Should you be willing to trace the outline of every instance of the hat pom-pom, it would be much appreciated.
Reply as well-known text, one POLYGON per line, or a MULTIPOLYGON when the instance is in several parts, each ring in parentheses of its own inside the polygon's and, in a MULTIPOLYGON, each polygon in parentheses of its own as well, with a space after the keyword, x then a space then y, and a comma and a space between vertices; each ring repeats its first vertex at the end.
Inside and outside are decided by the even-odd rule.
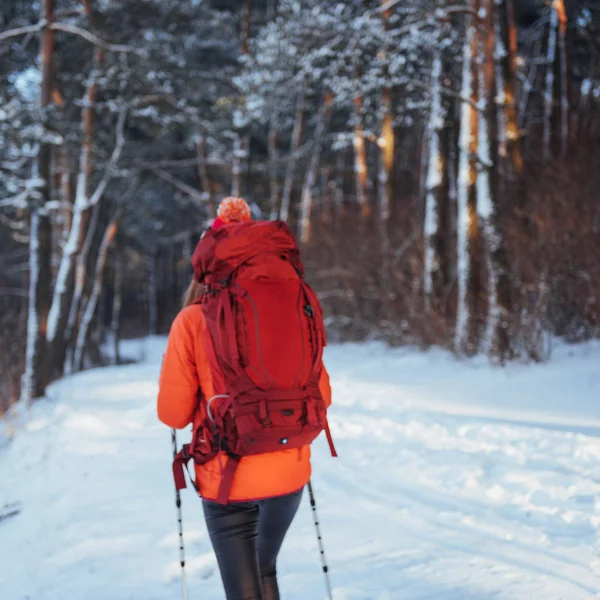
POLYGON ((226 197, 220 204, 217 213, 217 217, 224 223, 242 222, 251 220, 251 209, 244 199, 233 197, 226 197))

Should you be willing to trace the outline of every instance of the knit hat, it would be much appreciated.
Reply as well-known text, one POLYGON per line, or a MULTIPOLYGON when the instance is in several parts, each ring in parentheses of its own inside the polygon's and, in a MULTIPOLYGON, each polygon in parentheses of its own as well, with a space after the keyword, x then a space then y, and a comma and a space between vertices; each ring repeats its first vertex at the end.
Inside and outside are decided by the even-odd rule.
POLYGON ((251 220, 251 209, 244 199, 235 197, 227 197, 219 205, 217 213, 217 218, 213 224, 213 228, 216 229, 225 224, 248 221, 251 220))

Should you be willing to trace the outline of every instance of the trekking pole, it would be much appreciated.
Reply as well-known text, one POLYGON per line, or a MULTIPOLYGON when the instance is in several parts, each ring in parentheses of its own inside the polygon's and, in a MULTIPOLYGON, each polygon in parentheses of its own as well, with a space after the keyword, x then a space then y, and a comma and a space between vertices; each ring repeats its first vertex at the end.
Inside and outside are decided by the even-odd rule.
MULTIPOLYGON (((183 533, 182 515, 181 506, 181 499, 180 492, 176 487, 176 504, 178 516, 179 542, 181 572, 182 590, 182 596, 183 600, 188 600, 187 585, 185 569, 185 555, 183 533)), ((174 428, 172 432, 173 456, 176 457, 177 453, 177 446, 176 431, 174 428)))
POLYGON ((329 569, 325 555, 325 551, 318 518, 315 498, 311 480, 308 484, 309 495, 314 519, 314 521, 320 552, 326 584, 329 599, 333 600, 332 589, 329 574, 329 569))

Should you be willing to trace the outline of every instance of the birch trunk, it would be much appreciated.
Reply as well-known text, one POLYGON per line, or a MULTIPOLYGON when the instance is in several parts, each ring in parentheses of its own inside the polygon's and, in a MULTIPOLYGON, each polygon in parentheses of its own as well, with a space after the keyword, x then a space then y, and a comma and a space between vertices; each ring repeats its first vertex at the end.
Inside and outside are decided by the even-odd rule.
POLYGON ((118 220, 120 215, 113 218, 105 231, 99 250, 94 273, 94 284, 83 314, 76 341, 73 362, 74 370, 79 371, 83 368, 83 360, 85 348, 91 323, 97 308, 98 302, 102 291, 104 279, 104 272, 109 249, 116 235, 118 228, 118 220))
POLYGON ((311 215, 313 203, 313 191, 315 186, 317 170, 319 164, 323 140, 333 99, 333 95, 328 91, 325 95, 322 106, 317 119, 317 123, 315 133, 315 144, 307 172, 302 192, 299 236, 301 243, 306 244, 310 241, 311 229, 311 215))
MULTIPOLYGON (((22 390, 22 398, 28 405, 34 398, 44 396, 49 377, 46 338, 50 306, 52 277, 51 265, 52 247, 52 226, 50 218, 45 209, 45 204, 51 200, 50 180, 51 146, 48 142, 42 142, 38 152, 35 175, 43 182, 40 192, 40 199, 36 199, 31 209, 30 222, 30 261, 29 306, 27 329, 26 359, 22 390)), ((40 106, 43 111, 51 103, 53 75, 54 43, 54 31, 49 27, 55 20, 55 0, 43 0, 41 7, 41 18, 46 24, 40 35, 40 57, 41 69, 40 106)))
MULTIPOLYGON (((77 255, 75 271, 75 284, 65 331, 64 338, 67 345, 71 343, 79 322, 79 313, 84 291, 87 273, 88 259, 98 224, 100 212, 100 205, 96 204, 91 210, 91 215, 89 220, 84 242, 80 252, 77 255)), ((73 361, 67 360, 67 365, 73 361)))
POLYGON ((59 182, 61 206, 60 217, 61 229, 61 242, 66 245, 70 231, 72 220, 73 196, 72 191, 70 162, 68 148, 64 146, 60 154, 60 175, 59 182))
POLYGON ((499 319, 498 296, 497 290, 498 282, 497 266, 493 256, 498 249, 498 232, 495 226, 495 197, 496 187, 490 182, 498 180, 496 176, 491 177, 498 162, 496 140, 494 128, 497 124, 495 93, 496 72, 495 57, 495 20, 494 16, 495 0, 485 0, 484 36, 481 41, 485 51, 480 62, 479 73, 480 100, 479 107, 479 144, 478 142, 480 168, 477 180, 477 214, 483 230, 484 258, 488 278, 487 282, 488 308, 482 349, 486 353, 490 353, 494 347, 499 319))
POLYGON ((458 187, 457 259, 458 295, 457 316, 455 338, 455 347, 458 352, 465 351, 469 339, 469 326, 471 318, 471 298, 469 293, 473 276, 472 251, 471 245, 477 230, 476 198, 478 143, 478 114, 475 108, 478 104, 476 66, 479 44, 479 37, 476 26, 468 16, 468 21, 465 45, 463 51, 462 98, 470 98, 471 102, 462 102, 459 145, 460 149, 458 187))
POLYGON ((284 221, 288 221, 289 217, 291 197, 293 188, 294 175, 297 157, 302 137, 308 81, 302 80, 297 102, 294 126, 293 130, 289 157, 287 163, 281 202, 279 218, 284 221))
POLYGON ((439 195, 441 191, 446 167, 442 152, 440 140, 440 132, 444 125, 444 117, 442 104, 441 91, 442 59, 440 49, 435 49, 432 72, 432 94, 431 109, 428 126, 428 163, 426 183, 426 197, 424 231, 424 241, 425 245, 424 258, 424 272, 423 281, 425 314, 429 313, 433 302, 434 288, 434 273, 440 261, 436 258, 436 239, 439 234, 439 216, 440 200, 439 195))

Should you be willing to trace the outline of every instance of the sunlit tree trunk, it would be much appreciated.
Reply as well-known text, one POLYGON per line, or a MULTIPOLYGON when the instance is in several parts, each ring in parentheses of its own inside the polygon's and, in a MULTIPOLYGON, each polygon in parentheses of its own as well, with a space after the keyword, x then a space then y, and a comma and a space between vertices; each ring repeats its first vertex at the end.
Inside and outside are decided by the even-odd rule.
POLYGON ((516 99, 516 72, 517 50, 517 28, 515 16, 515 0, 502 0, 497 4, 499 13, 498 18, 489 33, 496 41, 494 51, 496 60, 500 60, 501 64, 502 83, 497 79, 498 93, 504 108, 501 119, 502 127, 499 131, 500 145, 499 154, 509 160, 513 177, 517 178, 522 172, 523 164, 516 99))
POLYGON ((367 190, 368 173, 365 140, 362 123, 362 113, 363 99, 361 95, 357 94, 354 99, 355 115, 354 138, 354 165, 357 202, 361 208, 363 216, 367 217, 370 213, 370 209, 368 201, 367 190))

